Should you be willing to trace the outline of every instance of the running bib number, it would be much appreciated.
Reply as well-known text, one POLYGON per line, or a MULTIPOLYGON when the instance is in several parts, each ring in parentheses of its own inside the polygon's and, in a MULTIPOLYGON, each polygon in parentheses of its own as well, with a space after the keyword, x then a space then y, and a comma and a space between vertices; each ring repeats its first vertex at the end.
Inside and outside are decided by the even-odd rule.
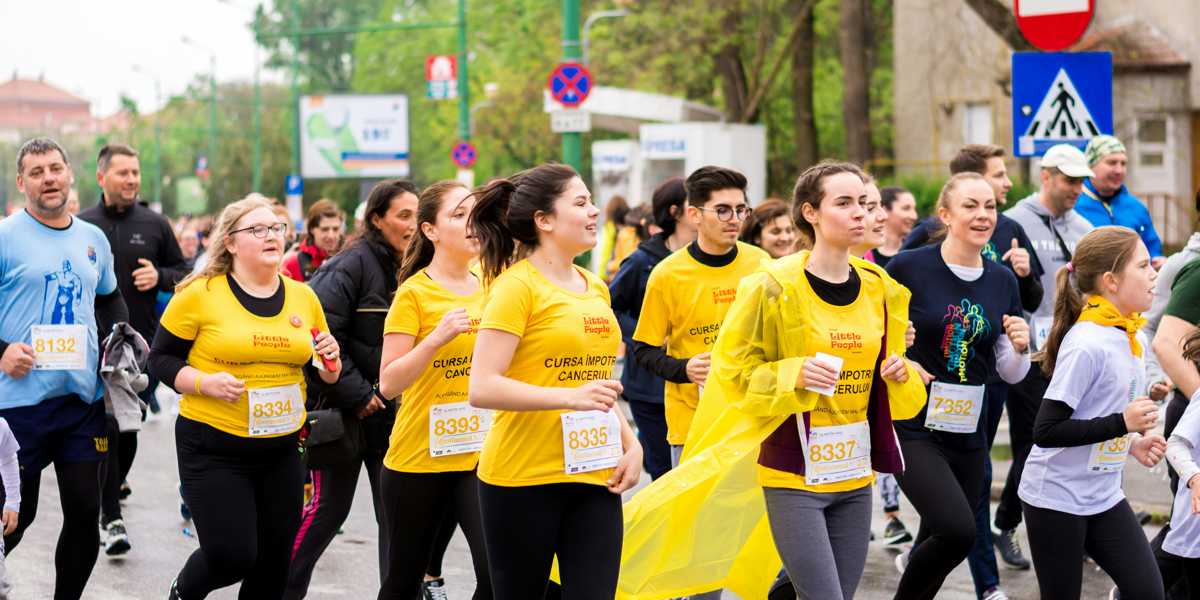
POLYGON ((249 420, 249 436, 254 437, 268 436, 289 433, 299 428, 304 407, 299 384, 248 390, 249 420))
POLYGON ((34 369, 39 370, 86 370, 87 328, 83 325, 34 325, 31 329, 31 345, 36 355, 34 369))
POLYGON ((807 438, 801 432, 800 436, 806 460, 805 469, 805 480, 807 485, 815 485, 837 482, 865 477, 871 474, 870 445, 870 430, 866 420, 856 423, 835 426, 813 427, 807 438))
POLYGON ((1053 322, 1052 317, 1033 317, 1030 324, 1033 330, 1034 348, 1037 350, 1043 350, 1046 342, 1048 339, 1053 322))
POLYGON ((932 383, 929 395, 925 425, 928 429, 956 433, 972 433, 976 431, 983 405, 985 386, 974 386, 951 384, 936 381, 932 383))
POLYGON ((1088 463, 1088 472, 1110 473, 1122 471, 1127 459, 1130 444, 1128 435, 1112 439, 1092 445, 1088 463))
POLYGON ((429 432, 429 451, 431 457, 454 455, 481 451, 487 434, 492 424, 492 411, 471 407, 468 402, 455 402, 457 403, 437 404, 430 407, 429 432))
POLYGON ((623 453, 618 416, 614 411, 576 411, 561 414, 565 473, 572 474, 587 472, 615 467, 623 453))

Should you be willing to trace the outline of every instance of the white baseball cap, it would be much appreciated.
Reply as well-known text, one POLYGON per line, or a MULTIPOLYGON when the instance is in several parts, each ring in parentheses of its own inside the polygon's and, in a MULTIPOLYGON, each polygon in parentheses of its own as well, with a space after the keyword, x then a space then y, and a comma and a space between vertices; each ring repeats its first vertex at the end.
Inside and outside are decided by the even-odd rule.
POLYGON ((1073 145, 1065 144, 1058 144, 1049 148, 1042 157, 1040 164, 1041 168, 1056 168, 1061 172, 1069 177, 1078 178, 1093 177, 1094 173, 1089 167, 1084 153, 1073 145))

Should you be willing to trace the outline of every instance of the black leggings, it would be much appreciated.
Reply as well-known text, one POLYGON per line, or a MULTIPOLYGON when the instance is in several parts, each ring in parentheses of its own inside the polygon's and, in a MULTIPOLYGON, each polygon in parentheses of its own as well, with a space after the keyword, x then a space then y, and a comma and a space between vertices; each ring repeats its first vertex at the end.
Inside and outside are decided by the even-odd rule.
MULTIPOLYGON (((428 566, 425 574, 436 579, 441 577, 444 557, 455 531, 458 527, 458 519, 455 511, 447 510, 438 528, 428 566)), ((476 506, 478 501, 476 497, 476 506)))
POLYGON ((138 438, 138 431, 120 432, 116 418, 107 414, 106 420, 109 449, 102 471, 103 483, 101 491, 101 524, 106 525, 112 521, 123 518, 120 502, 120 486, 126 480, 136 454, 138 438))
POLYGON ((604 486, 576 483, 559 483, 518 487, 495 486, 479 481, 479 492, 483 527, 494 597, 498 600, 536 600, 545 596, 553 558, 557 555, 562 586, 561 597, 566 600, 611 600, 615 595, 619 570, 623 529, 621 495, 610 493, 604 486))
POLYGON ((1027 533, 1042 600, 1079 599, 1081 591, 1085 551, 1116 583, 1122 598, 1129 600, 1162 600, 1164 596, 1163 583, 1144 532, 1127 501, 1122 500, 1119 504, 1099 514, 1083 516, 1023 504, 1027 533))
POLYGON ((986 449, 963 450, 944 446, 931 440, 901 440, 901 447, 905 461, 905 471, 896 477, 904 493, 921 517, 917 538, 895 595, 897 599, 931 599, 936 597, 947 575, 968 556, 976 537, 975 511, 983 485, 985 462, 988 458, 986 449))
POLYGON ((420 595, 421 583, 433 555, 446 527, 446 513, 453 513, 461 525, 469 546, 477 582, 473 600, 492 600, 492 592, 483 537, 479 505, 478 480, 473 471, 437 473, 412 473, 398 472, 384 467, 381 474, 381 492, 384 508, 385 535, 389 538, 389 558, 378 599, 412 600, 420 595))
MULTIPOLYGON (((79 599, 82 594, 98 557, 100 536, 96 525, 100 510, 100 479, 101 461, 73 462, 56 461, 54 465, 58 486, 63 519, 55 554, 55 600, 79 599)), ((10 554, 22 539, 23 533, 33 522, 37 514, 42 470, 21 468, 21 504, 17 529, 3 540, 10 554)))
POLYGON ((176 422, 176 446, 183 497, 192 513, 200 546, 189 558, 177 578, 179 596, 185 600, 199 600, 214 590, 242 582, 239 598, 243 600, 274 599, 283 595, 287 580, 290 557, 302 510, 304 477, 296 434, 273 438, 244 438, 223 432, 201 423, 180 416, 176 422))
POLYGON ((388 537, 384 533, 380 495, 379 472, 382 467, 382 457, 372 454, 324 468, 310 470, 313 495, 302 511, 299 528, 292 547, 287 588, 283 600, 297 600, 306 596, 316 564, 348 517, 352 506, 360 474, 365 465, 371 490, 377 525, 377 556, 381 575, 386 563, 388 537))

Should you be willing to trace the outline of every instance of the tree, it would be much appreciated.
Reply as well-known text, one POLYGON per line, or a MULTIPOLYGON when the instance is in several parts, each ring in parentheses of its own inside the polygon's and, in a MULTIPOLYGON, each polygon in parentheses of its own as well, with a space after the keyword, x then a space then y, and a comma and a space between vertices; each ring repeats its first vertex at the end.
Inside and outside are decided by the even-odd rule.
MULTIPOLYGON (((795 149, 795 157, 797 172, 819 161, 814 101, 814 82, 813 77, 815 48, 814 11, 809 9, 801 19, 798 39, 793 49, 792 60, 793 125, 795 149)), ((797 14, 801 14, 804 0, 792 0, 791 7, 797 14)))
POLYGON ((867 61, 867 31, 870 23, 867 0, 841 0, 840 30, 839 41, 843 71, 843 119, 845 124, 847 157, 852 163, 865 164, 871 157, 871 132, 869 86, 870 78, 867 61))
MULTIPOLYGON (((256 31, 276 35, 290 31, 295 23, 302 29, 349 27, 365 24, 377 16, 385 0, 273 0, 269 10, 259 4, 252 26, 256 31), (298 20, 293 13, 298 9, 298 20)), ((350 90, 354 78, 355 64, 354 58, 355 36, 346 34, 299 37, 300 76, 306 89, 313 92, 337 92, 350 90)), ((273 36, 259 39, 260 45, 269 52, 265 66, 273 68, 289 68, 293 55, 292 38, 273 36)))
POLYGON ((1004 40, 1007 45, 1015 51, 1032 51, 1037 49, 1025 39, 1017 24, 1011 8, 1005 5, 999 0, 964 0, 967 5, 983 20, 985 24, 1004 40))

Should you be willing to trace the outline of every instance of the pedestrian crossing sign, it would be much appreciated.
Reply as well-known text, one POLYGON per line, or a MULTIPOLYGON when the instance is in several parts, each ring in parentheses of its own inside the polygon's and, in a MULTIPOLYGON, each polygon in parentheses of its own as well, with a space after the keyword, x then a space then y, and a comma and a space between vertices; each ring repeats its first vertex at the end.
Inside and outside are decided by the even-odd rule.
POLYGON ((1012 103, 1014 148, 1016 156, 1040 156, 1052 145, 1067 143, 1083 149, 1091 138, 1103 134, 1112 134, 1112 54, 1107 52, 1061 53, 1019 52, 1012 55, 1012 103))

